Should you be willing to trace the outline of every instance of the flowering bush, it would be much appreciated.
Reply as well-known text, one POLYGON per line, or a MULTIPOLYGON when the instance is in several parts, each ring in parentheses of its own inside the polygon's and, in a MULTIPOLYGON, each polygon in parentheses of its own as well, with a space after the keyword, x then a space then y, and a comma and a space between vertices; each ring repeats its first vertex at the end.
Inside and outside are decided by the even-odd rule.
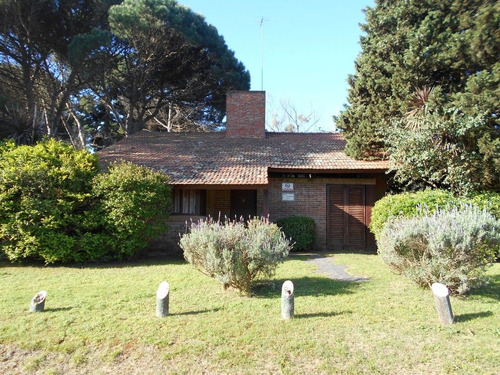
POLYGON ((443 283, 454 293, 461 294, 473 287, 479 285, 483 280, 485 266, 494 261, 500 247, 500 222, 488 212, 471 205, 466 205, 459 208, 455 208, 443 211, 439 209, 432 213, 428 212, 419 217, 407 218, 394 218, 389 220, 382 230, 378 238, 378 247, 379 253, 386 264, 393 270, 406 276, 422 286, 429 286, 435 282, 443 283))
POLYGON ((209 218, 192 224, 190 232, 184 235, 180 241, 180 245, 184 252, 185 259, 203 273, 220 281, 225 288, 232 287, 246 293, 250 293, 252 280, 260 275, 268 277, 272 276, 278 264, 288 256, 291 246, 276 224, 271 223, 266 219, 255 218, 247 222, 241 221, 215 221, 209 218))

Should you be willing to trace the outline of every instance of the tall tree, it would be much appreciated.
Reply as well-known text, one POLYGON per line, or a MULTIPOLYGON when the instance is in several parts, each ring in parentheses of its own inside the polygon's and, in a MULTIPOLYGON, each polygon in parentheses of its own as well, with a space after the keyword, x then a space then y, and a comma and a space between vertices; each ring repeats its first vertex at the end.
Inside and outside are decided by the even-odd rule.
POLYGON ((70 140, 75 147, 84 147, 94 140, 96 145, 105 145, 121 136, 131 134, 145 127, 162 122, 167 114, 167 128, 179 118, 179 112, 186 115, 190 124, 210 124, 221 120, 225 111, 225 94, 228 89, 249 89, 250 78, 242 63, 237 60, 215 28, 207 24, 203 18, 172 0, 0 0, 0 136, 16 138, 20 143, 32 143, 42 136, 62 137, 70 140))
POLYGON ((107 1, 93 0, 70 0, 66 1, 44 0, 39 1, 29 0, 0 0, 0 82, 11 93, 16 93, 16 97, 6 97, 2 109, 3 125, 15 123, 20 119, 24 119, 25 134, 30 134, 30 137, 24 136, 23 141, 29 143, 34 141, 34 137, 39 129, 35 129, 35 125, 41 125, 43 133, 52 137, 57 135, 62 125, 62 118, 68 107, 71 95, 81 89, 81 83, 78 78, 79 65, 70 64, 68 60, 69 44, 74 37, 90 32, 93 28, 102 27, 106 22, 106 13, 109 6, 107 1))
POLYGON ((161 122, 160 115, 172 113, 171 108, 184 109, 199 123, 216 122, 221 120, 225 112, 225 94, 230 89, 249 89, 249 75, 242 64, 236 59, 214 27, 207 24, 203 17, 171 0, 125 0, 122 4, 111 7, 109 17, 112 34, 105 45, 93 53, 91 63, 97 63, 97 73, 89 81, 92 90, 101 103, 106 106, 125 135, 135 133, 150 124, 161 122))
POLYGON ((375 7, 365 9, 366 23, 360 26, 364 34, 361 38, 362 51, 356 61, 356 73, 347 79, 350 86, 348 98, 349 103, 336 119, 337 125, 343 132, 348 141, 346 153, 358 158, 380 158, 386 155, 389 147, 388 136, 394 126, 394 119, 401 125, 401 121, 411 109, 412 98, 417 88, 436 87, 440 96, 437 101, 441 107, 442 122, 453 126, 450 114, 458 111, 467 117, 473 118, 480 116, 484 117, 485 126, 472 150, 483 153, 487 165, 493 166, 499 138, 500 68, 500 3, 495 1, 473 0, 404 0, 391 1, 375 0, 375 7))

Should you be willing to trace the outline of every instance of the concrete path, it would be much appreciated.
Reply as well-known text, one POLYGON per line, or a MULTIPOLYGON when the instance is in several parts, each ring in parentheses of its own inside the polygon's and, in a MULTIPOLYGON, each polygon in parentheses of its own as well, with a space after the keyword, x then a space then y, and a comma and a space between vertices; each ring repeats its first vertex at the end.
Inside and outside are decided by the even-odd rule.
POLYGON ((351 275, 345 271, 349 267, 344 265, 340 265, 333 263, 333 257, 327 257, 317 254, 307 261, 315 264, 319 268, 314 272, 321 274, 325 274, 333 279, 345 281, 351 281, 360 282, 369 281, 369 279, 367 278, 356 276, 351 275))

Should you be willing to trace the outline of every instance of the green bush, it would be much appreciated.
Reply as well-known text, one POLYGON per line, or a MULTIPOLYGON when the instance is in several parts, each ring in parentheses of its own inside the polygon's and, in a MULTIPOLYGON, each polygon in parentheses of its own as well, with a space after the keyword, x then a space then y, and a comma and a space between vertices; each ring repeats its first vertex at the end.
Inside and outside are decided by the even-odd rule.
POLYGON ((34 146, 16 146, 11 143, 0 144, 0 200, 0 251, 11 261, 21 261, 27 258, 52 263, 76 262, 115 259, 135 254, 152 236, 166 229, 165 221, 168 216, 169 194, 168 179, 159 173, 127 164, 111 165, 109 172, 99 174, 97 157, 83 150, 76 151, 69 145, 53 140, 46 140, 34 146))
POLYGON ((470 203, 482 209, 486 209, 488 211, 498 219, 500 220, 500 192, 482 192, 477 194, 476 194, 470 198, 470 203))
POLYGON ((248 294, 251 290, 252 281, 259 275, 268 277, 272 276, 278 264, 288 256, 290 249, 290 244, 276 224, 269 223, 266 219, 254 218, 246 223, 242 221, 228 221, 224 223, 210 219, 202 220, 197 223, 192 223, 191 230, 181 238, 180 245, 184 252, 185 259, 203 273, 218 280, 223 284, 224 288, 233 287, 248 294))
POLYGON ((435 282, 443 283, 454 293, 461 294, 483 282, 484 267, 494 261, 500 247, 500 222, 485 210, 481 210, 471 205, 467 205, 462 207, 445 210, 438 209, 434 213, 424 210, 421 217, 405 218, 393 218, 389 220, 379 235, 378 244, 379 253, 384 261, 393 270, 406 276, 422 286, 429 286, 435 282))
POLYGON ((84 212, 91 200, 92 179, 98 172, 97 157, 85 151, 75 151, 71 146, 49 139, 34 146, 3 147, 0 159, 0 205, 2 209, 0 213, 0 247, 10 261, 19 261, 25 258, 43 259, 47 263, 58 261, 62 262, 83 260, 73 251, 78 233, 80 223, 83 219, 84 212))
POLYGON ((441 208, 453 207, 460 204, 461 200, 456 198, 449 192, 442 190, 427 190, 418 192, 410 192, 399 194, 386 196, 376 202, 372 210, 371 219, 369 226, 370 230, 377 238, 389 219, 395 217, 401 217, 410 218, 418 215, 422 213, 418 206, 426 207, 431 212, 435 211, 438 207, 441 208))
POLYGON ((292 251, 309 251, 316 238, 316 231, 314 219, 307 217, 293 216, 277 220, 276 223, 281 229, 293 245, 292 251))
POLYGON ((478 193, 470 197, 455 197, 448 191, 436 189, 430 190, 403 193, 394 195, 389 195, 376 202, 372 210, 371 221, 369 226, 371 231, 377 237, 389 219, 393 217, 404 217, 409 218, 420 215, 423 211, 418 207, 425 207, 428 212, 432 212, 439 208, 443 209, 450 208, 464 204, 472 204, 482 209, 486 209, 498 219, 500 219, 500 193, 494 192, 486 192, 478 193))
POLYGON ((98 241, 107 242, 115 259, 134 255, 137 251, 146 246, 149 240, 166 231, 170 208, 170 187, 168 183, 168 177, 162 174, 134 164, 123 162, 124 163, 111 164, 107 173, 99 174, 93 181, 93 195, 98 198, 98 203, 95 208, 100 214, 102 218, 102 230, 112 238, 107 240, 103 238, 98 241))

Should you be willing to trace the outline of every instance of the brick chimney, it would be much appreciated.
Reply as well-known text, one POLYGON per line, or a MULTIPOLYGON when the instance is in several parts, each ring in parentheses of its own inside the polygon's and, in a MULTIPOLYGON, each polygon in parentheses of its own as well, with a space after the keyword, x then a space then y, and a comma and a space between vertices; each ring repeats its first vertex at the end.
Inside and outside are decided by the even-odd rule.
POLYGON ((265 138, 265 91, 230 91, 227 93, 226 110, 227 121, 226 124, 226 137, 231 138, 265 138))

